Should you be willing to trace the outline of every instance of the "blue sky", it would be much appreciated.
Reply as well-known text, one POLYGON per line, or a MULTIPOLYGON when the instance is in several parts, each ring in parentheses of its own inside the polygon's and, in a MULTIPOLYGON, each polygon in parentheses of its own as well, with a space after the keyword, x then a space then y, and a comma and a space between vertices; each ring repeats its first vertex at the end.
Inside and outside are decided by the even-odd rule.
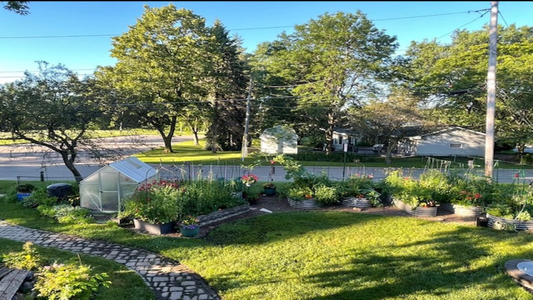
MULTIPOLYGON (((448 43, 452 32, 457 29, 480 30, 489 23, 489 12, 483 16, 475 11, 490 8, 491 1, 428 1, 424 2, 394 1, 253 1, 245 2, 225 1, 173 1, 175 7, 188 9, 205 18, 209 26, 218 18, 230 32, 239 36, 248 52, 253 52, 258 44, 265 41, 273 41, 284 31, 290 34, 294 25, 305 24, 311 19, 315 19, 324 13, 349 12, 361 11, 381 30, 392 36, 396 36, 400 44, 400 52, 408 47, 411 41, 436 40, 442 43, 448 43)), ((81 75, 91 74, 98 65, 115 65, 115 60, 110 57, 111 43, 111 35, 121 35, 142 16, 145 4, 151 7, 165 6, 172 2, 140 1, 68 1, 64 2, 47 1, 43 2, 30 2, 30 15, 22 16, 0 8, 0 83, 17 80, 25 70, 33 71, 37 69, 36 61, 43 60, 53 64, 62 64, 81 75)), ((499 1, 500 16, 497 22, 502 25, 533 26, 533 1, 520 2, 516 1, 499 1)))

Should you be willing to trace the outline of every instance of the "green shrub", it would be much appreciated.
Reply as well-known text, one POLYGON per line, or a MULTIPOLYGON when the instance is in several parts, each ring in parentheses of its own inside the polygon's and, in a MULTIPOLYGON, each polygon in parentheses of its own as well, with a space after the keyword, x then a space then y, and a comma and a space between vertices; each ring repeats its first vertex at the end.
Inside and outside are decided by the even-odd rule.
POLYGON ((48 192, 46 188, 36 188, 29 197, 24 198, 21 204, 26 207, 30 207, 32 208, 40 206, 38 205, 43 205, 52 206, 58 204, 58 199, 55 197, 50 197, 48 196, 48 192))
POLYGON ((321 184, 316 186, 315 187, 314 198, 316 202, 317 202, 322 205, 328 205, 335 204, 340 202, 340 196, 335 187, 326 186, 326 185, 321 184))
POLYGON ((3 255, 2 259, 4 264, 8 267, 11 268, 21 269, 31 271, 35 271, 39 269, 43 265, 43 261, 42 257, 38 254, 36 249, 32 242, 26 242, 23 246, 23 251, 19 252, 10 252, 9 254, 3 255))
POLYGON ((300 186, 294 186, 290 188, 289 188, 287 192, 287 196, 291 199, 296 201, 313 198, 313 194, 314 194, 313 190, 309 187, 305 186, 304 187, 300 186))
POLYGON ((92 267, 81 263, 72 263, 62 264, 55 263, 51 266, 44 267, 41 272, 37 274, 37 279, 35 285, 35 289, 38 293, 38 297, 45 297, 50 300, 59 299, 59 300, 74 299, 87 300, 92 299, 101 287, 109 287, 111 282, 107 281, 108 277, 107 273, 91 274, 92 267))
POLYGON ((89 210, 78 206, 74 207, 69 204, 59 204, 61 205, 50 206, 44 205, 40 205, 37 209, 41 214, 48 217, 55 218, 58 222, 63 224, 66 223, 85 224, 92 223, 94 220, 89 210))

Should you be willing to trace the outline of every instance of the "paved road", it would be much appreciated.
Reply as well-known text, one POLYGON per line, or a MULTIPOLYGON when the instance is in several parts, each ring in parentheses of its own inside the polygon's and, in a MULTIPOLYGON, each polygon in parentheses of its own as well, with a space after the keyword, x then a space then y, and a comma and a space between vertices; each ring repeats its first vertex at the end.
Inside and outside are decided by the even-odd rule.
MULTIPOLYGON (((24 145, 22 146, 0 146, 0 180, 39 180, 41 170, 46 180, 73 180, 73 174, 65 167, 59 156, 41 147, 24 145)), ((160 170, 163 176, 194 177, 201 175, 205 177, 210 175, 216 178, 234 178, 239 177, 249 171, 238 166, 226 165, 178 165, 174 166, 166 165, 162 167, 153 163, 153 167, 160 170)), ((126 156, 136 153, 163 146, 162 139, 158 136, 142 136, 140 137, 121 137, 105 139, 101 142, 103 147, 121 152, 126 156)), ((386 168, 372 168, 360 166, 348 166, 347 168, 339 167, 306 167, 307 171, 317 174, 325 173, 334 180, 341 180, 355 174, 372 174, 376 181, 386 176, 386 168)), ((90 158, 90 153, 81 152, 79 162, 75 165, 84 178, 99 170, 107 161, 98 162, 90 158)), ((513 182, 515 173, 519 170, 500 169, 495 169, 494 176, 498 182, 513 182)), ((256 174, 261 181, 267 181, 272 170, 270 166, 254 168, 251 173, 256 174)), ((286 173, 281 166, 275 166, 275 173, 270 177, 275 181, 286 181, 285 177, 286 173)), ((533 170, 527 170, 520 175, 528 182, 533 179, 533 170)), ((174 143, 191 140, 192 136, 178 136, 173 139, 174 143)), ((425 169, 409 169, 414 177, 418 177, 425 169)), ((481 175, 484 170, 477 170, 481 175)))

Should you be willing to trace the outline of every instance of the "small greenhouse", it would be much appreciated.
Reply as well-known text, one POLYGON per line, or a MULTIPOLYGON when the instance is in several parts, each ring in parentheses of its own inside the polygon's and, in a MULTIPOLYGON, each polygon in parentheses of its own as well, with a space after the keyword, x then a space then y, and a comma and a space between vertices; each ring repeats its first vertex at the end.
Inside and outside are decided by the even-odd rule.
POLYGON ((287 126, 282 125, 278 125, 271 128, 266 129, 260 136, 261 144, 261 152, 271 154, 297 154, 298 152, 297 143, 298 137, 295 131, 291 128, 287 126))
POLYGON ((112 163, 100 169, 83 180, 79 183, 80 193, 80 206, 89 209, 104 212, 120 212, 123 199, 131 195, 139 185, 144 183, 157 174, 156 169, 134 157, 131 157, 124 160, 112 163))

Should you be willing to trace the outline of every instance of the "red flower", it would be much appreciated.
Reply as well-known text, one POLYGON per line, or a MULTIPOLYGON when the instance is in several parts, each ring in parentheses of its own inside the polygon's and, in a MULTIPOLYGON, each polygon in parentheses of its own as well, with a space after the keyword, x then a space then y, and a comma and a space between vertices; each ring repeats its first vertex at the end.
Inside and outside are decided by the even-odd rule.
POLYGON ((273 160, 270 161, 271 164, 275 164, 275 161, 273 160))
POLYGON ((476 192, 475 197, 477 199, 481 198, 481 196, 478 192, 477 194, 476 192))
POLYGON ((514 177, 517 178, 519 177, 519 173, 515 173, 514 177))

